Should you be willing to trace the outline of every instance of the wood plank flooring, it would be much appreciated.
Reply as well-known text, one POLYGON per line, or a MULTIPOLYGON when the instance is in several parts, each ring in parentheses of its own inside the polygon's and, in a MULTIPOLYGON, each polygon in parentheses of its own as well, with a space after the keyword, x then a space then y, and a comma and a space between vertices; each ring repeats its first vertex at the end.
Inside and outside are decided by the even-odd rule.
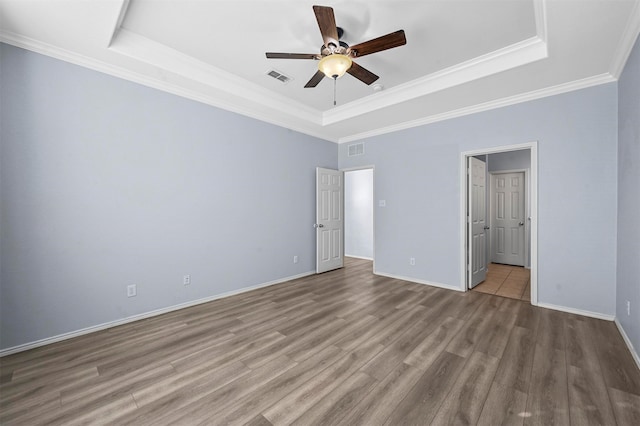
POLYGON ((349 258, 344 269, 276 285, 16 354, 0 359, 0 423, 4 425, 70 425, 74 424, 157 425, 205 424, 218 425, 473 425, 640 425, 640 373, 613 323, 534 307, 523 301, 475 292, 461 293, 372 275, 370 262, 349 258))

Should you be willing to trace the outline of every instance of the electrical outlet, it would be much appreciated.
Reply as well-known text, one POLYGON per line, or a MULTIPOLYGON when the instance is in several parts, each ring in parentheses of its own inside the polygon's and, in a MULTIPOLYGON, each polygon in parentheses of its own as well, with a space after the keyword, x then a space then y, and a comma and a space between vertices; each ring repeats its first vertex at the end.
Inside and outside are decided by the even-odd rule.
POLYGON ((293 257, 293 263, 296 264, 298 263, 298 256, 296 255, 294 256, 293 257))
POLYGON ((134 284, 127 286, 127 297, 135 297, 137 294, 137 286, 134 284))
POLYGON ((627 315, 630 316, 631 309, 631 305, 630 301, 627 300, 627 315))
POLYGON ((183 276, 183 285, 190 285, 191 281, 191 276, 187 274, 183 276))
POLYGON ((415 258, 411 257, 409 260, 409 263, 411 266, 415 266, 415 258))

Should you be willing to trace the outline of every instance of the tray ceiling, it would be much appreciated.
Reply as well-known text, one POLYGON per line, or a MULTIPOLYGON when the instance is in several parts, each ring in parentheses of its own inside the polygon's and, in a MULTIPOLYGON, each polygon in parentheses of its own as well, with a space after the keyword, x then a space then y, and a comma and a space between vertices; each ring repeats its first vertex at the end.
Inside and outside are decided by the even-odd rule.
POLYGON ((640 0, 556 0, 334 1, 320 3, 334 8, 337 24, 345 30, 343 40, 352 45, 404 28, 408 44, 355 60, 379 76, 377 91, 347 74, 337 81, 337 107, 333 107, 333 82, 326 78, 315 88, 302 87, 317 69, 317 61, 265 59, 265 51, 319 53, 322 41, 312 8, 313 1, 101 0, 93 1, 73 0, 0 0, 0 41, 45 54, 232 111, 329 140, 343 142, 616 80, 640 29, 640 0), (285 84, 266 74, 273 69, 292 79, 285 84))

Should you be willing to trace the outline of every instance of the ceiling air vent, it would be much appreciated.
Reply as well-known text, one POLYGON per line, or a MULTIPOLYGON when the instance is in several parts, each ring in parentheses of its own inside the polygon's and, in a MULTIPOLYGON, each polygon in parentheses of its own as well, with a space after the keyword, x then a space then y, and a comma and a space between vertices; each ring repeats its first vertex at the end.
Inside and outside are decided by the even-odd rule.
POLYGON ((348 156, 354 156, 363 155, 364 153, 364 143, 356 143, 358 144, 353 144, 348 146, 348 156))
POLYGON ((271 77, 283 83, 287 83, 293 79, 275 70, 271 70, 266 73, 266 74, 271 77))

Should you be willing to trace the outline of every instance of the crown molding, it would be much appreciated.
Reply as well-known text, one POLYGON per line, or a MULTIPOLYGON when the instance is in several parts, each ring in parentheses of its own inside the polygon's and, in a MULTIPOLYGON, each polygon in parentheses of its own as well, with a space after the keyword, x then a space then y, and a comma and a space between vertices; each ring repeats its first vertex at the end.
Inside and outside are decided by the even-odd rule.
POLYGON ((116 0, 120 6, 120 14, 112 21, 113 31, 104 41, 105 55, 122 55, 122 59, 131 58, 153 72, 135 71, 109 61, 71 51, 6 31, 0 30, 0 41, 87 68, 242 115, 332 142, 344 143, 528 101, 614 81, 619 78, 640 30, 640 0, 636 1, 612 59, 610 72, 550 87, 387 126, 340 137, 331 129, 331 125, 377 110, 408 101, 548 57, 547 34, 547 0, 533 0, 533 11, 535 16, 536 36, 446 69, 324 112, 310 107, 192 57, 121 27, 131 0, 116 0))
POLYGON ((116 20, 114 23, 113 28, 111 32, 111 36, 107 45, 107 47, 111 46, 117 35, 121 27, 127 12, 130 4, 130 0, 121 0, 120 11, 116 20))
POLYGON ((183 77, 262 105, 272 107, 277 110, 311 123, 319 125, 320 111, 314 109, 250 82, 240 78, 233 74, 218 68, 129 30, 122 27, 125 18, 129 8, 130 0, 121 0, 120 12, 117 19, 113 24, 112 36, 107 49, 123 55, 149 64, 183 77))
POLYGON ((315 129, 313 123, 308 126, 297 124, 293 124, 291 119, 285 115, 265 112, 263 105, 247 105, 247 103, 233 103, 222 100, 215 96, 192 90, 168 81, 135 72, 123 67, 115 66, 109 63, 102 61, 33 39, 5 31, 0 31, 0 42, 37 53, 109 75, 156 89, 205 104, 242 115, 325 140, 338 143, 337 138, 332 138, 315 129))
POLYGON ((640 1, 636 1, 636 2, 630 16, 613 59, 610 73, 617 79, 619 79, 633 47, 640 33, 640 1))
POLYGON ((417 79, 376 94, 368 96, 333 109, 323 113, 322 125, 328 125, 333 124, 386 107, 407 101, 491 75, 547 58, 548 54, 547 44, 536 36, 462 63, 417 79))
POLYGON ((360 115, 452 87, 490 75, 546 58, 548 54, 546 44, 538 37, 533 37, 463 63, 412 81, 378 94, 369 96, 325 112, 314 109, 222 70, 128 30, 120 28, 110 46, 109 50, 155 66, 192 80, 270 108, 316 125, 327 126, 360 115))
POLYGON ((548 58, 546 0, 533 0, 534 14, 536 29, 536 36, 521 41, 462 63, 417 79, 377 94, 368 96, 322 113, 322 125, 333 124, 347 119, 442 90, 537 61, 548 58))
POLYGON ((536 26, 536 31, 537 37, 546 43, 548 39, 547 36, 547 21, 546 4, 546 0, 533 0, 534 13, 536 26))
POLYGON ((598 75, 542 89, 532 91, 517 95, 442 113, 385 127, 340 138, 337 142, 340 144, 416 127, 428 124, 464 116, 525 102, 573 91, 616 81, 615 77, 608 73, 598 75))
POLYGON ((120 16, 114 24, 113 37, 108 49, 153 65, 184 77, 263 105, 270 107, 305 121, 323 126, 334 124, 372 111, 390 106, 474 80, 546 58, 548 54, 546 42, 546 21, 545 0, 533 0, 536 29, 536 36, 407 83, 324 112, 312 108, 238 77, 232 74, 126 29, 121 27, 129 5, 129 0, 122 0, 120 16))
POLYGON ((126 29, 120 28, 116 37, 110 45, 109 50, 157 67, 188 79, 272 109, 279 115, 283 113, 313 124, 320 125, 321 112, 317 110, 253 83, 176 50, 126 29))
POLYGON ((215 97, 191 90, 169 82, 130 71, 122 67, 117 67, 105 62, 101 61, 32 39, 4 31, 0 31, 0 41, 14 46, 120 78, 170 93, 179 96, 272 124, 325 140, 337 143, 345 143, 420 126, 511 105, 615 81, 618 80, 614 75, 607 73, 543 89, 537 90, 514 96, 425 117, 419 119, 338 138, 329 137, 324 133, 302 125, 294 125, 285 117, 277 117, 272 114, 265 114, 256 108, 249 109, 246 105, 239 105, 221 101, 215 97))

